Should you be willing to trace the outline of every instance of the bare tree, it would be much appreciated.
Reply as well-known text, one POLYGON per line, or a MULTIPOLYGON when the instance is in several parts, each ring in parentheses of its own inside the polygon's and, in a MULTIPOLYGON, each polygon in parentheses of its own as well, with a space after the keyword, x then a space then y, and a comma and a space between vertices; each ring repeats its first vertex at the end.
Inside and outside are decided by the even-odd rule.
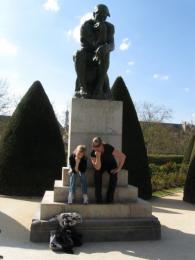
POLYGON ((144 102, 144 103, 138 106, 138 114, 140 121, 153 122, 162 122, 169 121, 172 117, 172 110, 163 105, 156 105, 152 103, 146 102, 144 102))
POLYGON ((166 124, 161 124, 167 121, 169 121, 172 117, 172 110, 168 108, 163 105, 156 105, 152 103, 146 102, 142 103, 144 104, 139 105, 137 109, 144 137, 144 138, 148 153, 171 153, 178 152, 178 147, 176 147, 175 142, 176 137, 174 131, 170 125, 166 124))
POLYGON ((5 115, 9 113, 10 109, 10 106, 11 100, 8 94, 8 84, 7 80, 3 79, 0 79, 0 113, 1 115, 5 115))

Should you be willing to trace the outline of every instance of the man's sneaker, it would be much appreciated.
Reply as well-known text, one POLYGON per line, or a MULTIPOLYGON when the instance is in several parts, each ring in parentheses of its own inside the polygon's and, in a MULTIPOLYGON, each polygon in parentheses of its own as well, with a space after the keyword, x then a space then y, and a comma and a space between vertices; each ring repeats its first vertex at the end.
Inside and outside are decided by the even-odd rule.
POLYGON ((83 194, 83 204, 88 204, 88 195, 87 194, 83 194))
POLYGON ((73 199, 74 199, 73 193, 69 192, 68 199, 68 204, 72 204, 73 203, 73 199))

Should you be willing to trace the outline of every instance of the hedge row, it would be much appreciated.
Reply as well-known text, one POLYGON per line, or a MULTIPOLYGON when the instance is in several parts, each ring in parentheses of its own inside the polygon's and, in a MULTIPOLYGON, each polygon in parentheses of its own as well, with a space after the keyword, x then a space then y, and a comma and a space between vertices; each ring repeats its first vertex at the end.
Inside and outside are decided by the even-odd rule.
POLYGON ((182 186, 184 185, 187 173, 188 165, 185 166, 187 167, 183 167, 183 171, 181 172, 180 170, 181 164, 178 164, 170 162, 163 165, 159 165, 151 164, 149 166, 151 174, 152 190, 155 191, 175 187, 182 186))
POLYGON ((181 164, 183 160, 183 155, 162 155, 150 154, 149 156, 148 154, 148 159, 150 164, 162 165, 168 163, 168 162, 172 162, 177 164, 181 164))

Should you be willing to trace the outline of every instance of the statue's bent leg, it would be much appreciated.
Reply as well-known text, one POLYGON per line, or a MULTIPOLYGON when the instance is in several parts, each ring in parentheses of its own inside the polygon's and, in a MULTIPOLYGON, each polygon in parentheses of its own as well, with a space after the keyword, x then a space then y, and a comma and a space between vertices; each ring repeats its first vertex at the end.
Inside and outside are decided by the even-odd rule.
POLYGON ((106 75, 103 87, 104 98, 108 100, 112 99, 112 96, 110 88, 109 79, 107 73, 106 75))
POLYGON ((79 81, 81 86, 82 87, 84 92, 86 92, 86 55, 87 57, 86 52, 84 49, 80 49, 82 50, 77 51, 75 56, 74 58, 75 64, 75 68, 77 75, 79 81))
POLYGON ((100 57, 100 61, 98 67, 97 73, 97 77, 96 90, 95 88, 96 95, 100 96, 100 97, 104 95, 103 90, 104 90, 103 88, 107 73, 107 71, 109 67, 109 55, 103 55, 103 53, 100 57))

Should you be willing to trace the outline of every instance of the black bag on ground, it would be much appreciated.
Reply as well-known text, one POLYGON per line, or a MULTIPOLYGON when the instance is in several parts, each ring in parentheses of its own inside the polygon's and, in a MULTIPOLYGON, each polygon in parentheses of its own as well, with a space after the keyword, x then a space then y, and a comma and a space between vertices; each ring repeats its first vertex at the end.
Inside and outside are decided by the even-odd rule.
POLYGON ((49 246, 53 251, 58 252, 63 252, 67 253, 72 254, 74 253, 73 248, 75 246, 81 246, 82 244, 82 235, 75 230, 74 226, 77 224, 82 222, 82 220, 81 216, 77 213, 62 213, 56 216, 56 217, 58 221, 58 226, 56 232, 55 230, 50 232, 50 242, 49 246))

